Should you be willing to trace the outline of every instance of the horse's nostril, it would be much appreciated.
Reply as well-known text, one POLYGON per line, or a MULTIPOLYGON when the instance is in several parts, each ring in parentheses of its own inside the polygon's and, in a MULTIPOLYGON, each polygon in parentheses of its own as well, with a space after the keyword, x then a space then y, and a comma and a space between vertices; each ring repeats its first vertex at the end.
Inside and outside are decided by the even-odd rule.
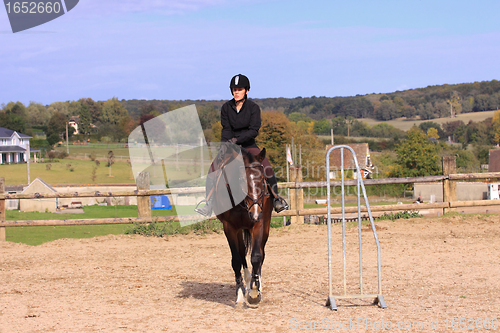
POLYGON ((258 222, 260 220, 262 216, 262 212, 255 213, 249 212, 249 216, 251 221, 255 223, 256 222, 258 222))

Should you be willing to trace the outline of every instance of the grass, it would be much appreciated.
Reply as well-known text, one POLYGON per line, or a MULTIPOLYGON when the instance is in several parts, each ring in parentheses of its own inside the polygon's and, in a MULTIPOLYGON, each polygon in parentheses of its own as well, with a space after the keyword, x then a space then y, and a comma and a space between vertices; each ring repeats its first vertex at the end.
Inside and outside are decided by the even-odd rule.
MULTIPOLYGON (((43 163, 30 163, 30 177, 31 181, 39 177, 49 184, 125 184, 136 183, 132 176, 132 171, 128 163, 124 162, 115 162, 111 168, 111 177, 109 177, 109 168, 105 166, 104 160, 96 170, 96 179, 92 181, 92 169, 96 166, 95 162, 88 160, 61 159, 57 162, 43 163), (50 164, 50 170, 46 169, 48 164, 50 164), (71 163, 71 167, 67 166, 71 163)), ((11 164, 9 165, 0 165, 0 174, 4 175, 5 179, 7 185, 18 184, 27 184, 27 164, 11 164)))
MULTIPOLYGON (((179 234, 187 234, 191 232, 198 234, 203 234, 215 232, 219 234, 222 230, 222 224, 217 220, 209 220, 182 227, 179 222, 150 223, 134 224, 90 225, 58 226, 45 226, 11 227, 6 227, 6 240, 11 242, 22 243, 29 245, 38 245, 59 239, 68 238, 90 238, 103 235, 136 234, 164 237, 168 235, 179 234)), ((137 217, 137 206, 133 205, 127 206, 122 206, 86 206, 83 214, 64 214, 32 212, 23 212, 6 210, 6 220, 37 220, 70 219, 111 218, 116 218, 137 217)), ((175 216, 176 212, 173 208, 172 210, 152 210, 152 216, 175 216)), ((277 228, 283 226, 282 218, 272 218, 271 228, 277 228)))
MULTIPOLYGON (((76 146, 70 146, 70 154, 68 158, 55 160, 51 162, 45 159, 45 163, 30 163, 30 181, 39 177, 49 184, 129 184, 135 182, 130 164, 125 160, 117 158, 122 157, 128 159, 128 148, 116 148, 76 146), (115 157, 115 162, 110 169, 107 165, 107 154, 109 150, 113 150, 115 157), (95 153, 101 165, 97 167, 95 162, 90 160, 90 153, 95 153), (93 168, 96 168, 96 178, 92 179, 93 168)), ((159 164, 154 167, 149 166, 150 178, 153 184, 164 184, 164 166, 170 179, 188 180, 197 179, 200 174, 200 166, 196 159, 199 153, 195 148, 184 152, 186 160, 181 158, 178 165, 174 162, 167 162, 161 165, 159 164)), ((10 165, 0 165, 0 175, 6 175, 6 185, 27 184, 27 164, 12 164, 10 165)), ((211 161, 207 153, 204 158, 204 169, 208 169, 211 161)), ((143 168, 148 167, 149 163, 137 166, 143 168)), ((66 151, 66 147, 58 147, 57 150, 66 151)))
MULTIPOLYGON (((96 158, 102 161, 107 159, 109 150, 113 151, 115 159, 129 159, 129 152, 128 148, 123 148, 123 143, 122 145, 112 144, 101 144, 97 145, 93 144, 88 145, 90 146, 80 145, 69 145, 69 154, 71 157, 76 156, 81 158, 87 156, 88 159, 91 154, 95 154, 96 158)), ((66 152, 66 146, 65 145, 55 148, 55 150, 60 151, 66 152)))
POLYGON ((98 236, 113 234, 113 235, 124 234, 126 230, 130 228, 131 224, 123 224, 119 225, 93 225, 71 226, 47 226, 25 227, 6 227, 6 240, 11 242, 22 243, 29 245, 38 245, 59 239, 70 238, 74 238, 78 239, 85 238, 90 238, 98 236))
MULTIPOLYGON (((54 226, 6 227, 6 240, 31 245, 36 245, 62 238, 89 238, 102 235, 115 234, 124 234, 128 229, 132 228, 133 224, 116 224, 112 225, 90 225, 68 226, 54 226)), ((133 205, 127 206, 99 206, 86 206, 83 214, 64 214, 32 212, 23 212, 6 210, 6 220, 41 220, 64 219, 80 219, 103 218, 116 218, 137 217, 137 206, 133 205)), ((175 210, 152 210, 152 216, 171 216, 175 215, 175 210)))

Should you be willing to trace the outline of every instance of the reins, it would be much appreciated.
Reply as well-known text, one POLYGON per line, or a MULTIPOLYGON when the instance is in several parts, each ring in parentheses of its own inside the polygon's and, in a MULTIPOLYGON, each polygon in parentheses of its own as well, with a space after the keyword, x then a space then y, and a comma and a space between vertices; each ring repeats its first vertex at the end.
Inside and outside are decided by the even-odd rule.
MULTIPOLYGON (((268 185, 265 175, 262 180, 263 189, 260 193, 257 199, 254 199, 247 194, 244 200, 237 205, 249 212, 254 205, 258 205, 263 211, 264 196, 268 196, 270 190, 273 195, 274 193, 273 189, 268 185), (249 206, 247 202, 248 199, 252 202, 249 206)), ((227 176, 224 170, 227 164, 231 157, 229 157, 220 163, 220 167, 219 168, 220 172, 215 180, 215 184, 207 195, 206 200, 209 200, 215 193, 220 181, 221 177, 224 177, 225 182, 228 193, 233 207, 236 207, 233 196, 230 189, 228 181, 227 176)), ((259 163, 259 165, 255 165, 256 162, 253 162, 254 165, 245 166, 245 169, 250 168, 261 168, 264 173, 264 166, 259 163)))

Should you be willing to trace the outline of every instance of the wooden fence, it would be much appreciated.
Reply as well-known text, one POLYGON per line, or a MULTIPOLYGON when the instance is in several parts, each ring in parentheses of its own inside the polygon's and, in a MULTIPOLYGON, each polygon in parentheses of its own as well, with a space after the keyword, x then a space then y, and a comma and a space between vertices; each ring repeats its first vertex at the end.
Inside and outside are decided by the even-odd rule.
MULTIPOLYGON (((5 240, 5 227, 26 226, 33 226, 82 225, 142 223, 155 221, 162 222, 176 219, 172 217, 151 217, 150 202, 150 195, 205 193, 205 187, 153 190, 149 189, 149 176, 146 172, 137 179, 138 189, 133 191, 56 193, 14 194, 4 194, 4 178, 0 178, 0 241, 5 240), (137 196, 138 218, 69 219, 51 220, 27 220, 5 221, 5 200, 10 199, 72 198, 95 197, 122 197, 125 196, 137 196)), ((500 200, 456 201, 456 182, 460 180, 464 181, 482 179, 487 180, 500 179, 500 172, 460 174, 456 174, 456 162, 455 157, 444 157, 443 162, 443 175, 420 177, 392 178, 378 179, 367 179, 363 181, 365 185, 418 183, 443 181, 443 202, 433 203, 370 206, 372 212, 432 209, 442 209, 444 213, 457 208, 464 207, 495 206, 500 204, 500 200)), ((327 187, 327 181, 302 182, 301 174, 301 166, 296 166, 292 173, 293 182, 282 183, 278 184, 279 188, 290 189, 290 197, 291 209, 278 214, 273 211, 273 217, 292 216, 292 222, 301 221, 300 217, 307 215, 319 215, 327 213, 327 207, 308 209, 304 209, 302 189, 307 188, 327 187)), ((345 207, 345 213, 354 213, 358 211, 357 207, 345 207)), ((350 186, 356 186, 356 180, 346 180, 343 185, 350 186)), ((334 214, 342 211, 342 207, 332 207, 330 211, 334 214)), ((341 181, 331 181, 330 186, 341 186, 341 181)), ((366 212, 367 208, 362 206, 361 211, 366 212)))

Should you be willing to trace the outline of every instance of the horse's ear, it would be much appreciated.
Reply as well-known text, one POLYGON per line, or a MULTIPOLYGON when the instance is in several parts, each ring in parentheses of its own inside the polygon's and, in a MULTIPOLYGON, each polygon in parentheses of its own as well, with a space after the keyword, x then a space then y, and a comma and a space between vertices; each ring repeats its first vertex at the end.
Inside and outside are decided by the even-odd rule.
POLYGON ((254 157, 258 160, 257 161, 261 163, 264 159, 266 155, 266 150, 264 147, 259 154, 254 157))

